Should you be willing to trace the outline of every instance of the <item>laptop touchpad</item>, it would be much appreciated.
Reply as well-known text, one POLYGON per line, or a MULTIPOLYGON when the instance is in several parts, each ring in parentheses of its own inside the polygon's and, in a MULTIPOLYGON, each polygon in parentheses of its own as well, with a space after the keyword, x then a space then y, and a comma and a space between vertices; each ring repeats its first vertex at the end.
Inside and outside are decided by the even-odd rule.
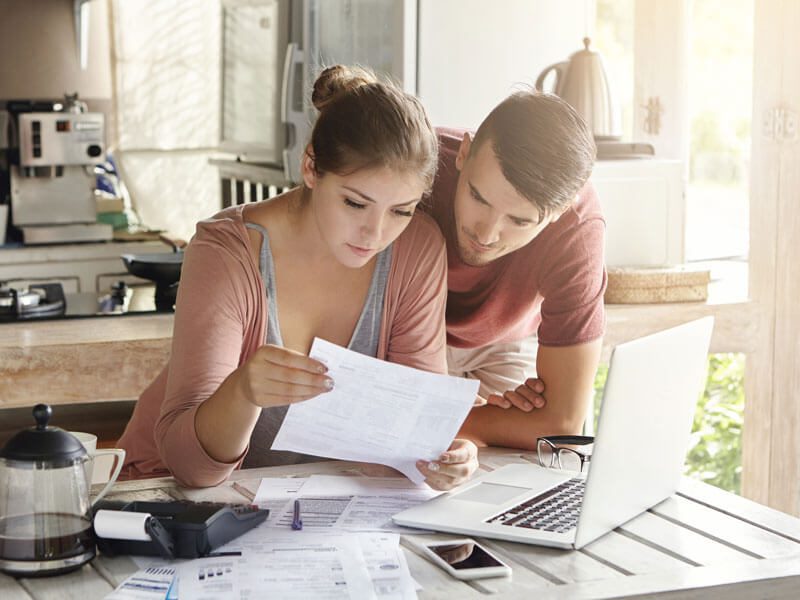
POLYGON ((490 504, 498 504, 503 503, 525 492, 531 491, 527 488, 483 482, 479 484, 453 496, 452 497, 457 499, 490 504))

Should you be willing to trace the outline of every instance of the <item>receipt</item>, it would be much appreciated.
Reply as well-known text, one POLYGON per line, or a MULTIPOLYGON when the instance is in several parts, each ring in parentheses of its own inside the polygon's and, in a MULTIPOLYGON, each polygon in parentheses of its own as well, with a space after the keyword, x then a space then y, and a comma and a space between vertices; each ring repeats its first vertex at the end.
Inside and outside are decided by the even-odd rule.
POLYGON ((332 391, 307 401, 291 405, 272 446, 276 450, 287 450, 332 458, 384 464, 399 470, 415 483, 420 483, 425 479, 415 466, 417 460, 434 460, 448 448, 472 406, 478 391, 479 381, 432 373, 375 359, 340 347, 320 339, 315 339, 309 355, 325 363, 335 384, 332 391))

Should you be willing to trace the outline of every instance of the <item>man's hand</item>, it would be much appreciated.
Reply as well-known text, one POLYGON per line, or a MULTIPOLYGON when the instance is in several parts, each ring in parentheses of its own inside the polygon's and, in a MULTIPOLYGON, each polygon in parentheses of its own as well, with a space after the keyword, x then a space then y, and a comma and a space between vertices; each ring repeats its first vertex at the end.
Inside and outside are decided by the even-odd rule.
MULTIPOLYGON (((509 410, 493 405, 471 410, 459 433, 459 437, 470 439, 480 446, 499 446, 535 450, 537 437, 549 435, 576 435, 581 432, 593 392, 593 383, 602 348, 602 340, 598 339, 587 343, 560 347, 540 346, 537 353, 537 373, 547 385, 547 401, 544 407, 526 411, 509 410)), ((530 384, 535 380, 529 380, 524 387, 536 392, 537 387, 535 383, 532 390, 530 384)), ((506 393, 501 397, 511 403, 506 393)), ((520 393, 519 386, 513 393, 520 393)), ((519 395, 529 401, 527 396, 519 395)))
POLYGON ((503 395, 495 394, 491 394, 488 399, 488 404, 504 408, 508 408, 515 407, 526 412, 530 412, 535 408, 537 409, 544 408, 546 401, 543 394, 545 389, 544 382, 538 378, 530 378, 513 390, 508 390, 503 395))

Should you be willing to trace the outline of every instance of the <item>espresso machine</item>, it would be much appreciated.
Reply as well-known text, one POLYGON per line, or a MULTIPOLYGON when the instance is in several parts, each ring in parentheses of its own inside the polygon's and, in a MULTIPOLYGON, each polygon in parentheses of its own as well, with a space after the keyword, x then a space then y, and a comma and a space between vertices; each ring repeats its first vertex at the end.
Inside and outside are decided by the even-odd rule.
POLYGON ((94 166, 105 161, 104 115, 100 113, 86 112, 85 104, 72 98, 63 103, 9 103, 8 110, 12 120, 12 160, 8 161, 8 180, 11 209, 11 224, 20 231, 25 245, 112 240, 112 225, 97 222, 94 192, 96 180, 94 166))

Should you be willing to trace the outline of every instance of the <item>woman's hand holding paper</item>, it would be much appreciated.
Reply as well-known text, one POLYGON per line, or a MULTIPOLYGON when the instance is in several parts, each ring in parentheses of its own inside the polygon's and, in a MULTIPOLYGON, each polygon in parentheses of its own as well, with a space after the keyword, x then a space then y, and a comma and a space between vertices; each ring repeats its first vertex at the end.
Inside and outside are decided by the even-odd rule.
POLYGON ((333 389, 333 380, 326 375, 327 367, 322 363, 303 354, 281 347, 267 344, 263 346, 243 365, 237 370, 238 386, 242 394, 250 403, 263 407, 286 405, 309 399, 333 389))
POLYGON ((417 461, 417 469, 426 476, 425 482, 432 488, 445 491, 454 488, 470 479, 478 468, 477 446, 472 442, 465 439, 455 439, 446 452, 441 455, 437 461, 417 461))

